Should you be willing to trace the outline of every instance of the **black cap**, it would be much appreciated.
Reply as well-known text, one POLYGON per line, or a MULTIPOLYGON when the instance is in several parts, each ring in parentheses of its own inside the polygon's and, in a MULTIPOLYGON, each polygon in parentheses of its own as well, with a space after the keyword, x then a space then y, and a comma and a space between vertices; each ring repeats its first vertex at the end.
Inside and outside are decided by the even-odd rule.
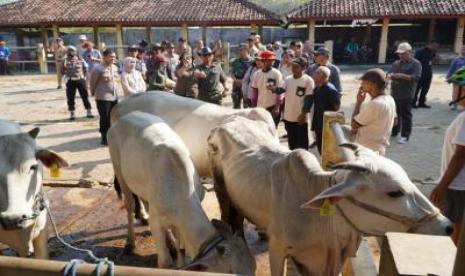
POLYGON ((186 42, 187 40, 185 38, 181 37, 178 39, 178 42, 186 42))
POLYGON ((330 51, 326 48, 325 47, 321 47, 317 49, 314 53, 316 55, 324 55, 328 56, 330 55, 330 51))
POLYGON ((387 78, 386 74, 383 70, 378 68, 373 68, 375 69, 371 69, 365 72, 360 79, 361 80, 369 81, 370 82, 374 83, 379 86, 377 87, 383 88, 386 86, 387 82, 387 78))
POLYGON ((202 48, 202 49, 198 51, 198 55, 202 56, 207 55, 212 55, 213 53, 213 52, 209 47, 206 47, 202 48))
POLYGON ((307 59, 306 59, 302 57, 297 57, 299 58, 295 58, 292 62, 292 63, 297 64, 305 68, 306 67, 308 63, 307 59))

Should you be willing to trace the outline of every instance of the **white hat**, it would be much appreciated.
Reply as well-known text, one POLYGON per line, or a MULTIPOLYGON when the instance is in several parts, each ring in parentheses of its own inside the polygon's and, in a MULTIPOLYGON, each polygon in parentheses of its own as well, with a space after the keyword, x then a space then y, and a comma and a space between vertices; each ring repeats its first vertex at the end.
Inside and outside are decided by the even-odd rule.
POLYGON ((404 43, 400 43, 396 51, 396 53, 400 54, 404 53, 408 51, 412 51, 412 49, 411 45, 407 42, 402 42, 404 43))
POLYGON ((87 40, 87 39, 86 35, 79 35, 79 40, 87 40))

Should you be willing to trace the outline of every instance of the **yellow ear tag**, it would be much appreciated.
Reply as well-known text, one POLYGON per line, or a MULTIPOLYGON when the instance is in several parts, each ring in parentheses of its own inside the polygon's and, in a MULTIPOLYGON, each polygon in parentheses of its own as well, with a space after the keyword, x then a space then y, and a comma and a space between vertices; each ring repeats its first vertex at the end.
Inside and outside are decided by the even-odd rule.
POLYGON ((59 168, 58 164, 53 164, 50 169, 50 177, 55 178, 59 178, 61 175, 60 166, 59 168))
POLYGON ((323 217, 330 216, 334 214, 334 205, 332 205, 329 199, 325 199, 321 208, 320 209, 320 216, 323 217))

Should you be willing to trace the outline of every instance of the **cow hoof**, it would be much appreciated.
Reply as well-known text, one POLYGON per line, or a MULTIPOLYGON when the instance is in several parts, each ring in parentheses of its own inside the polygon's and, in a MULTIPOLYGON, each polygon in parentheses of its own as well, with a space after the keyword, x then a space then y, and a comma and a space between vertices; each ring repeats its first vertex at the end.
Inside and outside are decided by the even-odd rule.
POLYGON ((135 247, 135 246, 130 244, 126 244, 124 248, 123 253, 127 255, 132 255, 134 253, 135 247))
POLYGON ((142 224, 142 225, 147 226, 149 225, 149 220, 146 218, 141 218, 140 220, 142 224))
POLYGON ((257 231, 258 236, 260 240, 261 241, 268 241, 268 237, 266 233, 264 232, 259 231, 258 233, 257 231))

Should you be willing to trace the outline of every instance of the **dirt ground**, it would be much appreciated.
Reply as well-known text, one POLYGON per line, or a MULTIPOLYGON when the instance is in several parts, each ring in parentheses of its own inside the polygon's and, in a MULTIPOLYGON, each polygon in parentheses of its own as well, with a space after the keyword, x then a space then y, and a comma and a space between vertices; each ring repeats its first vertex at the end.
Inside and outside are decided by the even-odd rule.
MULTIPOLYGON (((40 127, 39 144, 60 153, 72 165, 67 169, 62 171, 62 177, 52 180, 45 171, 44 182, 66 187, 47 187, 47 194, 50 200, 53 214, 58 224, 59 231, 67 240, 75 245, 91 249, 99 256, 106 256, 117 264, 154 267, 156 258, 148 227, 138 226, 137 246, 136 255, 124 254, 126 216, 111 187, 113 175, 107 148, 100 145, 98 129, 98 119, 84 119, 85 111, 79 98, 76 102, 78 119, 74 122, 69 122, 64 89, 57 90, 55 75, 22 75, 0 77, 0 118, 15 121, 21 124, 25 132, 36 126, 40 127), (91 189, 74 187, 78 182, 93 186, 91 189)), ((428 99, 433 108, 431 110, 419 109, 414 111, 414 125, 410 143, 400 146, 394 139, 387 151, 387 156, 402 165, 413 181, 417 183, 423 192, 429 193, 439 175, 439 170, 443 136, 448 125, 461 111, 451 111, 447 105, 450 98, 451 87, 444 82, 445 68, 437 68, 428 99)), ((342 100, 346 118, 350 117, 359 83, 357 79, 362 73, 364 68, 342 67, 342 72, 344 95, 342 100)), ((254 231, 248 230, 247 235, 248 242, 257 259, 258 264, 257 275, 269 275, 266 243, 259 241, 254 231)), ((69 251, 51 239, 51 258, 58 260, 68 260, 72 258, 83 258, 82 254, 69 251)), ((209 217, 219 217, 219 212, 215 196, 211 191, 202 203, 209 217)), ((280 126, 279 133, 284 134, 283 126, 280 126)), ((5 253, 12 254, 7 249, 5 253)))

